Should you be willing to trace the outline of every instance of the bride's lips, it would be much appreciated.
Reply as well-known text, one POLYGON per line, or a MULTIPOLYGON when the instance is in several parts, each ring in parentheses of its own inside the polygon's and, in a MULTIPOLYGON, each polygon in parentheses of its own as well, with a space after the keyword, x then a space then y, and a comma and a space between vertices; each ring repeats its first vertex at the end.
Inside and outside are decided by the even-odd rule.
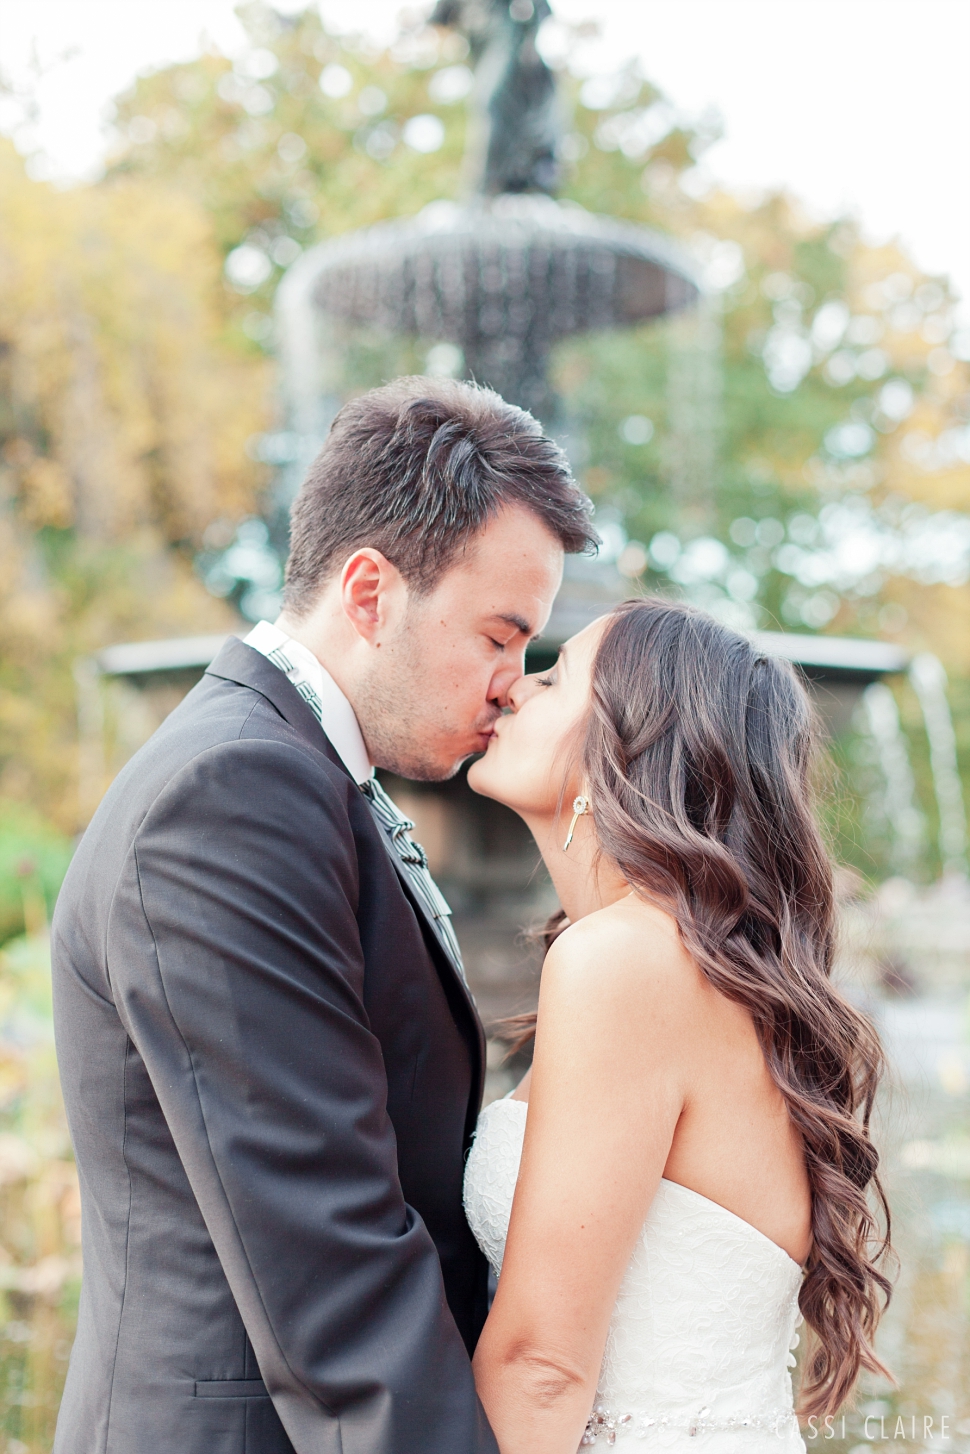
POLYGON ((502 719, 498 717, 488 730, 479 733, 479 737, 481 744, 481 750, 486 751, 497 734, 497 728, 502 719))

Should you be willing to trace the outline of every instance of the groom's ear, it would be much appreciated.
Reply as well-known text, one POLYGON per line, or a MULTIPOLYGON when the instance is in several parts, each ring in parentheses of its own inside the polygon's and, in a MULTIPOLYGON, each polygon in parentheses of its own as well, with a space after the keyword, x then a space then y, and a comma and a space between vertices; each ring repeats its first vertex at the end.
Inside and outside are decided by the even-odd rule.
POLYGON ((401 573, 381 552, 369 547, 360 547, 346 562, 341 573, 340 594, 343 611, 356 632, 371 644, 379 648, 381 633, 406 601, 407 589, 401 573))

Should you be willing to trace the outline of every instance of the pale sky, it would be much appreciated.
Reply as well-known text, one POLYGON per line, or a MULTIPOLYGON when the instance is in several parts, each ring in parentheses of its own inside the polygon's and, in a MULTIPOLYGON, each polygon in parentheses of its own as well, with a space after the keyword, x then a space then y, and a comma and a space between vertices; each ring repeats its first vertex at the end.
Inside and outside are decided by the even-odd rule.
MULTIPOLYGON (((821 217, 848 208, 874 240, 899 235, 923 269, 951 275, 970 314, 970 0, 551 0, 557 16, 566 21, 598 18, 603 38, 583 52, 582 64, 591 73, 612 69, 634 55, 646 73, 689 116, 715 106, 723 118, 725 137, 708 155, 707 166, 719 181, 754 189, 783 183, 821 217)), ((47 74, 39 85, 40 117, 35 133, 16 133, 22 149, 42 148, 52 174, 64 180, 96 174, 104 148, 103 125, 109 100, 139 72, 194 55, 204 33, 231 56, 243 43, 232 0, 0 0, 0 71, 16 84, 28 75, 33 51, 47 74)), ((351 7, 356 27, 388 37, 401 0, 320 0, 325 14, 339 25, 351 7)), ((17 121, 16 108, 0 100, 0 129, 10 131, 17 121)), ((276 0, 277 10, 302 9, 304 0, 276 0)))

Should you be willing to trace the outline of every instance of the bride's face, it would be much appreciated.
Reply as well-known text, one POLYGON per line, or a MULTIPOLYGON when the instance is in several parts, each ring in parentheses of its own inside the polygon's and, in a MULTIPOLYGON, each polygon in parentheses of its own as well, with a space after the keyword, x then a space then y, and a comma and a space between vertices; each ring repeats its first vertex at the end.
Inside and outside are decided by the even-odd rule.
POLYGON ((609 617, 601 617, 571 639, 563 647, 556 665, 547 673, 522 676, 509 691, 510 712, 496 720, 486 753, 469 768, 468 782, 475 792, 502 802, 528 820, 550 819, 580 791, 578 755, 581 732, 589 711, 592 665, 609 617))

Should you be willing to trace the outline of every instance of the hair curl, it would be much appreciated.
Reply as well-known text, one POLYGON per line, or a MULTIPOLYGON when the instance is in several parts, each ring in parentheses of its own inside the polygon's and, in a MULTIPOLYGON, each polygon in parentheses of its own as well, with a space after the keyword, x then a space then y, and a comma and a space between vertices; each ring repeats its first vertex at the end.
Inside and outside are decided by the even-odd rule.
MULTIPOLYGON (((834 930, 833 869, 816 821, 810 779, 816 741, 812 709, 796 672, 702 612, 652 598, 620 605, 605 632, 593 663, 591 708, 580 757, 599 847, 640 894, 673 914, 685 945, 711 984, 752 1016, 767 1065, 802 1140, 812 1199, 812 1244, 799 1297, 800 1310, 815 1336, 804 1367, 799 1410, 805 1416, 831 1414, 846 1402, 862 1369, 887 1375, 873 1348, 874 1332, 892 1287, 879 1265, 889 1252, 889 1212, 868 1127, 883 1064, 882 1050, 872 1024, 831 984, 834 930)), ((518 1047, 532 1037, 535 1016, 510 1021, 518 1047)), ((548 947, 567 922, 560 911, 542 934, 548 947)))

